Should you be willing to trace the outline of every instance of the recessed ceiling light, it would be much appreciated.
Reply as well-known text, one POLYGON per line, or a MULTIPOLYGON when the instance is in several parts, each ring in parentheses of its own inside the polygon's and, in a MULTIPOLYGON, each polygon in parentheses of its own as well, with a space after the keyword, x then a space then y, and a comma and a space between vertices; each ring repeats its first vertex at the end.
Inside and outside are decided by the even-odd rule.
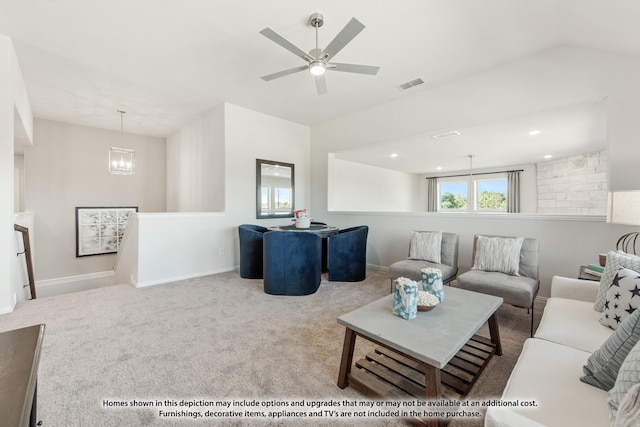
POLYGON ((527 133, 531 136, 535 136, 539 134, 540 134, 540 130, 532 130, 527 133))
POLYGON ((444 169, 440 166, 436 167, 436 170, 440 170, 444 169))
POLYGON ((393 153, 389 156, 393 158, 399 157, 398 156, 398 154, 397 153, 393 153))
POLYGON ((546 155, 544 155, 545 160, 546 159, 549 159, 553 157, 552 155, 548 154, 546 155))

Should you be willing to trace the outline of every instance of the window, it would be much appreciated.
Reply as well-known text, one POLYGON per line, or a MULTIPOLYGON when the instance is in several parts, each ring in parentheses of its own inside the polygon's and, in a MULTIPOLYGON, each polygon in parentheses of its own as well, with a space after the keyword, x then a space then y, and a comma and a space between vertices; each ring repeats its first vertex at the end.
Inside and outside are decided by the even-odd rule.
POLYGON ((462 211, 467 210, 467 199, 468 197, 467 182, 444 182, 438 184, 439 196, 439 211, 462 211))
POLYGON ((283 210, 287 211, 291 209, 291 188, 275 187, 275 196, 276 210, 280 211, 283 210))
POLYGON ((507 178, 493 178, 489 179, 477 179, 473 180, 473 187, 471 191, 468 181, 460 181, 438 182, 438 199, 439 200, 438 211, 445 212, 457 211, 464 212, 474 211, 481 212, 506 212, 507 206, 507 178))
POLYGON ((500 179, 475 180, 475 211, 506 211, 507 207, 507 180, 504 178, 500 179))

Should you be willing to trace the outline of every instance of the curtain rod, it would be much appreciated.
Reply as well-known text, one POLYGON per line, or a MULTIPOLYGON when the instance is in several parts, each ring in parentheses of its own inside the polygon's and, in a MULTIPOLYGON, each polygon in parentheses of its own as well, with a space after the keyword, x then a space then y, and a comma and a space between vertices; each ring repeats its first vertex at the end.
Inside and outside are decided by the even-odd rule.
POLYGON ((427 177, 424 179, 439 178, 446 178, 457 177, 470 176, 481 175, 496 174, 501 173, 518 172, 522 172, 525 170, 521 169, 517 169, 519 170, 514 170, 496 171, 492 172, 472 173, 454 175, 438 176, 427 177))

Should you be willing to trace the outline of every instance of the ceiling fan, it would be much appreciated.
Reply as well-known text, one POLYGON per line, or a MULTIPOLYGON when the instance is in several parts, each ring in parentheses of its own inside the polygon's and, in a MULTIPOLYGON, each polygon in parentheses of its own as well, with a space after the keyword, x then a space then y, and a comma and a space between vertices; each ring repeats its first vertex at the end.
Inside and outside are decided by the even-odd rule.
POLYGON ((308 23, 316 29, 316 47, 307 53, 300 49, 268 27, 259 32, 263 35, 307 62, 308 64, 260 77, 264 80, 268 81, 302 71, 307 70, 315 77, 317 93, 320 95, 328 93, 324 73, 328 70, 371 75, 376 75, 380 67, 374 66, 328 62, 366 27, 353 17, 342 30, 335 37, 323 51, 318 45, 318 29, 324 24, 324 16, 319 13, 315 13, 310 16, 308 23))

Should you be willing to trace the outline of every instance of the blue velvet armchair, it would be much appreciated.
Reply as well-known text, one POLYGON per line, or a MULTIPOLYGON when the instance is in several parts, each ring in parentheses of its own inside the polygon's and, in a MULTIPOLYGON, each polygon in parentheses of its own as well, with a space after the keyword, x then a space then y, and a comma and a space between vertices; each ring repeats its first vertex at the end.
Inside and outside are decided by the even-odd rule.
POLYGON ((271 231, 264 234, 264 293, 276 295, 307 295, 315 293, 319 288, 321 281, 321 239, 318 235, 306 232, 284 231, 271 231))
POLYGON ((263 278, 263 234, 269 230, 264 227, 256 225, 243 224, 238 226, 240 253, 240 275, 242 278, 255 279, 259 279, 263 278))
POLYGON ((337 234, 328 237, 327 257, 328 277, 329 281, 339 281, 352 282, 365 280, 366 274, 366 253, 368 230, 368 226, 363 225, 342 230, 337 234))

